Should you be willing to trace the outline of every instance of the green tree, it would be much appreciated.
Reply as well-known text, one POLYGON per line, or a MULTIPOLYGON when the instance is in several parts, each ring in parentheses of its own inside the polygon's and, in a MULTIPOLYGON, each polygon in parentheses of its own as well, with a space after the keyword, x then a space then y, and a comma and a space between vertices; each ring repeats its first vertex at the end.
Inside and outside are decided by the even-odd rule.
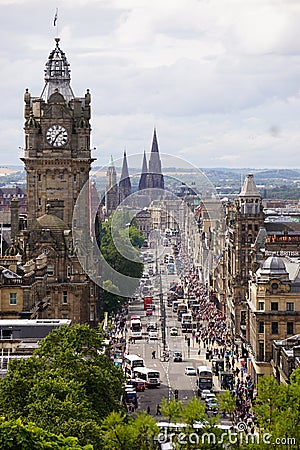
POLYGON ((300 440, 300 369, 296 369, 290 378, 290 384, 278 384, 273 377, 263 377, 258 384, 258 397, 254 410, 257 415, 261 437, 265 433, 269 433, 271 443, 259 442, 259 448, 272 448, 289 450, 290 449, 299 448, 300 440), (275 443, 276 439, 281 443, 275 443))
POLYGON ((101 428, 103 447, 104 450, 133 450, 134 441, 135 435, 134 437, 133 431, 130 425, 128 416, 124 413, 120 412, 112 412, 102 421, 101 428))
MULTIPOLYGON (((119 280, 119 277, 112 272, 108 280, 102 280, 105 282, 109 282, 116 287, 113 291, 117 297, 118 292, 124 293, 126 289, 126 296, 130 297, 138 286, 143 272, 143 264, 140 259, 139 248, 142 244, 144 240, 143 236, 135 226, 128 212, 117 212, 112 214, 108 221, 103 223, 99 223, 100 231, 96 233, 98 245, 102 255, 110 267, 116 272, 124 275, 131 279, 130 286, 119 285, 124 282, 119 280)), ((119 301, 116 298, 114 302, 119 301)), ((105 290, 105 284, 103 286, 105 290)))
POLYGON ((137 415, 137 417, 133 420, 132 425, 134 444, 132 448, 136 450, 152 450, 155 448, 154 443, 154 438, 159 434, 159 429, 154 418, 150 415, 143 412, 137 415))
POLYGON ((154 418, 144 412, 140 413, 135 418, 129 417, 123 413, 115 413, 113 412, 103 420, 101 427, 103 446, 104 450, 153 450, 157 448, 154 443, 154 438, 159 434, 159 429, 154 418))
POLYGON ((235 395, 229 390, 227 390, 223 393, 218 395, 219 404, 220 406, 220 410, 225 411, 229 416, 233 424, 233 413, 236 408, 236 402, 235 395))
POLYGON ((182 415, 183 420, 188 426, 192 426, 197 422, 203 422, 207 421, 207 415, 205 412, 205 407, 204 403, 200 401, 201 400, 195 397, 192 397, 187 403, 187 404, 183 410, 182 415))
POLYGON ((168 418, 169 422, 175 422, 182 419, 183 409, 183 404, 182 402, 175 399, 169 401, 165 398, 163 398, 161 402, 161 409, 162 415, 168 418))
POLYGON ((0 420, 0 448, 4 450, 6 449, 21 450, 38 450, 49 449, 53 450, 57 449, 66 450, 77 450, 81 449, 86 450, 92 450, 93 448, 91 445, 81 446, 76 438, 72 437, 64 437, 61 435, 56 435, 43 430, 32 423, 24 424, 21 419, 13 420, 6 420, 2 417, 0 420))
POLYGON ((87 325, 76 325, 71 327, 61 327, 55 330, 44 339, 34 355, 26 360, 14 360, 10 365, 8 374, 0 383, 0 413, 11 419, 16 419, 20 417, 26 422, 33 422, 46 430, 57 434, 61 432, 66 436, 77 436, 81 445, 92 443, 95 449, 101 448, 101 440, 100 427, 101 420, 113 411, 121 410, 120 399, 123 392, 123 384, 124 378, 122 373, 103 352, 104 346, 102 336, 95 330, 90 329, 87 325))

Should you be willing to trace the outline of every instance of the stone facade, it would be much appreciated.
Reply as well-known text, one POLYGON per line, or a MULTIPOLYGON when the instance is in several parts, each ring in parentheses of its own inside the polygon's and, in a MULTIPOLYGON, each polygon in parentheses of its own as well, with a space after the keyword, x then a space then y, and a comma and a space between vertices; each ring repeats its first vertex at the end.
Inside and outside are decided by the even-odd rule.
MULTIPOLYGON (((70 319, 75 323, 86 322, 96 327, 99 317, 99 291, 97 286, 91 281, 82 268, 76 255, 76 250, 73 240, 72 228, 82 224, 73 223, 73 211, 79 194, 86 193, 86 201, 82 202, 83 206, 79 220, 87 221, 89 217, 89 171, 94 160, 91 156, 90 139, 91 96, 88 90, 83 98, 75 98, 70 83, 70 70, 66 57, 59 45, 59 41, 57 37, 55 49, 50 53, 45 72, 45 85, 40 97, 32 97, 27 88, 24 96, 25 106, 25 144, 23 161, 25 166, 27 181, 27 227, 16 232, 14 227, 15 242, 11 244, 18 248, 7 251, 16 258, 21 256, 21 264, 18 268, 20 274, 23 296, 17 307, 20 316, 31 318, 59 318, 70 319)), ((87 248, 86 243, 82 245, 87 248)))
POLYGON ((251 361, 251 370, 256 381, 260 375, 269 375, 273 372, 271 362, 272 358, 273 340, 279 340, 286 339, 296 334, 300 334, 300 303, 299 299, 300 285, 299 268, 300 270, 300 262, 297 260, 272 256, 266 259, 261 268, 251 276, 249 283, 247 339, 249 346, 251 361))

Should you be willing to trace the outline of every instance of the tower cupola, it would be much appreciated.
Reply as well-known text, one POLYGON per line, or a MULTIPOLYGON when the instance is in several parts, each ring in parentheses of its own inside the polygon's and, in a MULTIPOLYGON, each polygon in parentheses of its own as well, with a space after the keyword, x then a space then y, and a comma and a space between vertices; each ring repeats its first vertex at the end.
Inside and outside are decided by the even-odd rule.
POLYGON ((50 54, 48 60, 46 64, 45 73, 45 85, 42 93, 41 98, 47 102, 49 98, 53 93, 58 91, 65 99, 67 103, 74 98, 74 94, 71 87, 70 83, 71 79, 69 65, 65 54, 59 46, 60 38, 55 38, 56 43, 56 47, 50 54))

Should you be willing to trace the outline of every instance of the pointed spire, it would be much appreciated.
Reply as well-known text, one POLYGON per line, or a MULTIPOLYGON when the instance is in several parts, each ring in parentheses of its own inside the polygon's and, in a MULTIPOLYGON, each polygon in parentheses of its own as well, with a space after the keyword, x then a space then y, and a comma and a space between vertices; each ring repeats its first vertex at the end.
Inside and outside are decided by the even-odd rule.
POLYGON ((148 169, 147 164, 146 153, 144 149, 143 161, 142 166, 142 174, 147 173, 148 173, 148 169))
POLYGON ((159 152, 158 145, 157 141, 156 128, 154 128, 154 131, 152 143, 151 153, 156 152, 158 153, 159 152))
POLYGON ((164 179, 162 173, 161 166, 161 162, 160 158, 156 132, 156 128, 154 128, 154 132, 153 136, 152 145, 149 163, 149 172, 148 179, 147 183, 149 188, 155 188, 164 189, 164 179))
POLYGON ((114 164, 113 157, 111 154, 109 162, 108 167, 114 167, 114 164))
POLYGON ((116 171, 112 155, 111 154, 107 170, 106 177, 105 203, 106 209, 106 215, 109 216, 112 212, 116 210, 118 203, 118 186, 116 178, 116 171))
POLYGON ((121 174, 121 178, 119 184, 119 204, 121 204, 124 200, 124 199, 130 195, 131 195, 131 183, 129 175, 128 166, 127 161, 126 150, 124 150, 123 161, 121 174))
POLYGON ((139 190, 142 190, 147 188, 147 183, 148 171, 146 155, 145 149, 144 151, 142 166, 142 169, 140 178, 139 183, 139 190))
POLYGON ((127 161, 126 150, 124 150, 123 159, 122 169, 121 174, 121 180, 126 179, 124 178, 129 178, 129 174, 127 161))
POLYGON ((66 102, 68 102, 75 97, 70 84, 71 79, 69 66, 70 66, 68 62, 64 52, 59 47, 60 38, 55 38, 56 43, 56 47, 50 54, 48 60, 46 64, 45 75, 45 85, 41 96, 46 102, 52 94, 57 91, 65 98, 66 102))
POLYGON ((261 198, 261 196, 258 191, 256 185, 253 174, 248 174, 245 179, 244 182, 242 189, 239 195, 239 197, 242 197, 261 198))

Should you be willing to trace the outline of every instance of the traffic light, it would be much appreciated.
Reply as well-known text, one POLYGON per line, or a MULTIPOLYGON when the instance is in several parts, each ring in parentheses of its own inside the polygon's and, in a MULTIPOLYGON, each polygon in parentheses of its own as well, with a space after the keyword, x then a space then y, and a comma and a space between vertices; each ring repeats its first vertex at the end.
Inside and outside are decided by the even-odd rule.
POLYGON ((174 391, 174 397, 177 401, 178 399, 178 391, 176 388, 174 391))

